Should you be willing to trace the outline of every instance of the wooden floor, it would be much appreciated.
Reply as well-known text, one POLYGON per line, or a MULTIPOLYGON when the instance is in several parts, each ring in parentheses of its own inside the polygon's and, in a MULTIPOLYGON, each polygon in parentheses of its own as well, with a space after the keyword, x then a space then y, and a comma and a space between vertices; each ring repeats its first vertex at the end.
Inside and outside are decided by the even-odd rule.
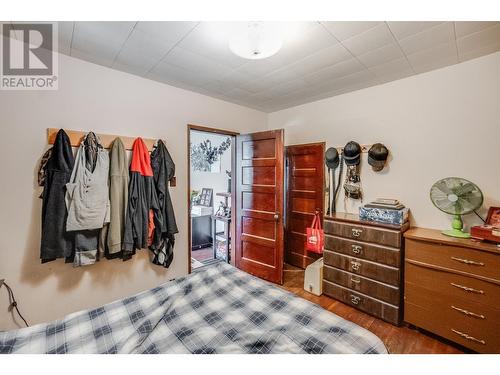
POLYGON ((207 248, 200 249, 194 250, 192 250, 191 257, 201 262, 202 261, 214 258, 212 246, 207 248))
POLYGON ((382 340, 390 353, 397 354, 452 354, 465 353, 460 349, 450 345, 441 340, 408 327, 397 327, 369 315, 324 295, 318 297, 303 290, 304 270, 289 265, 285 265, 284 278, 284 288, 293 293, 312 302, 319 304, 324 308, 372 332, 382 340))

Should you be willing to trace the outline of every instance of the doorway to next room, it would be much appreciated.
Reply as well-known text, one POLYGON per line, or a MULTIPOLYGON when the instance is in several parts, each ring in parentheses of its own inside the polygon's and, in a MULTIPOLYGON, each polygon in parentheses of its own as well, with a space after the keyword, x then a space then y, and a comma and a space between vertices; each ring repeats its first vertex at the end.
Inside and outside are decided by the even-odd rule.
POLYGON ((237 133, 192 125, 188 125, 189 167, 189 227, 191 262, 191 270, 218 261, 223 261, 234 264, 234 255, 232 255, 232 241, 234 230, 234 222, 232 218, 233 186, 234 138, 237 133))

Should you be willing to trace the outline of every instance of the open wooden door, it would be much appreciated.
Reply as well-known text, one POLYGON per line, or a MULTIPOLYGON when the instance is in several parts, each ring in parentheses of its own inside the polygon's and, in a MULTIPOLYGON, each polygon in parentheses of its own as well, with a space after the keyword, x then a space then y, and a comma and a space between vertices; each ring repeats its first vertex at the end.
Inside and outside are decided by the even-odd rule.
POLYGON ((236 266, 244 271, 269 281, 282 284, 283 279, 284 238, 283 211, 283 192, 284 164, 283 130, 269 131, 236 136, 236 222, 235 261, 236 266))
POLYGON ((308 252, 306 248, 306 229, 311 225, 315 212, 319 211, 323 220, 324 192, 324 163, 325 143, 320 143, 286 146, 286 177, 287 183, 286 204, 285 259, 287 263, 304 269, 312 262, 321 257, 321 255, 308 252))

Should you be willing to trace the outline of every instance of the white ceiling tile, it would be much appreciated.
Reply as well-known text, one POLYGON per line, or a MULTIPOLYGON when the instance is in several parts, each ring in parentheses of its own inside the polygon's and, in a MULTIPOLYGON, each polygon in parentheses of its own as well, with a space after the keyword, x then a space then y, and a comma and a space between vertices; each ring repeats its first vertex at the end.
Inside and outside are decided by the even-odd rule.
POLYGON ((398 59, 382 64, 371 67, 368 69, 371 71, 378 77, 387 76, 393 73, 399 74, 403 72, 409 72, 413 73, 412 67, 410 65, 406 57, 403 57, 398 59))
POLYGON ((326 67, 346 60, 352 58, 352 55, 339 43, 335 43, 333 46, 325 48, 291 65, 290 68, 292 69, 300 76, 309 74, 326 67))
POLYGON ((415 34, 400 40, 399 43, 404 52, 408 55, 427 49, 435 47, 440 44, 449 43, 455 40, 454 27, 453 22, 445 22, 438 25, 415 34))
POLYGON ((154 37, 160 39, 162 39, 170 43, 174 44, 178 42, 190 32, 197 24, 197 22, 185 21, 153 21, 139 21, 134 29, 141 31, 154 37))
POLYGON ((237 100, 244 100, 248 98, 252 95, 252 93, 246 90, 239 88, 235 88, 230 91, 227 94, 228 97, 233 98, 237 100))
POLYGON ((457 49, 456 48, 455 41, 449 43, 445 43, 426 50, 407 55, 407 57, 416 73, 421 73, 458 63, 457 49))
POLYGON ((391 31, 398 40, 405 38, 411 35, 413 35, 425 30, 436 26, 444 22, 442 21, 438 22, 424 21, 392 21, 387 23, 391 31))
POLYGON ((394 43, 394 39, 386 24, 381 22, 380 24, 370 29, 343 41, 342 44, 351 52, 356 55, 360 55, 372 50, 377 49, 388 44, 394 43))
POLYGON ((473 33, 495 26, 499 25, 500 22, 495 22, 491 21, 487 22, 465 21, 460 22, 455 22, 456 38, 460 38, 473 33))
POLYGON ((164 57, 169 50, 175 45, 175 42, 156 37, 156 35, 152 35, 136 29, 135 28, 122 47, 122 51, 128 54, 135 54, 139 56, 145 56, 159 60, 164 57))
POLYGON ((126 64, 119 61, 115 61, 112 67, 114 69, 118 70, 139 76, 145 76, 149 71, 152 65, 145 66, 144 62, 142 61, 141 61, 137 63, 132 63, 126 64))
POLYGON ((114 61, 113 68, 117 67, 116 68, 120 70, 124 70, 128 72, 134 71, 141 76, 145 74, 155 66, 159 63, 159 59, 145 55, 140 55, 132 51, 127 49, 121 51, 114 61), (127 69, 124 68, 126 65, 127 69))
POLYGON ((231 71, 231 68, 223 65, 217 62, 193 52, 177 47, 175 47, 164 57, 163 62, 188 70, 196 72, 203 72, 211 75, 213 79, 219 79, 231 71))
POLYGON ((275 85, 271 88, 265 91, 256 94, 262 94, 266 96, 272 97, 276 96, 287 95, 291 93, 305 88, 308 84, 304 79, 301 78, 293 80, 287 81, 275 85))
POLYGON ((382 22, 373 22, 351 21, 329 21, 327 22, 321 22, 338 40, 342 41, 359 34, 376 26, 382 22))
POLYGON ((366 68, 360 64, 356 59, 353 58, 339 63, 320 70, 318 72, 305 76, 304 79, 309 83, 314 85, 325 81, 335 79, 364 70, 366 68))
POLYGON ((370 51, 364 54, 358 55, 357 57, 365 66, 369 67, 379 65, 395 60, 402 58, 404 55, 399 46, 395 43, 391 43, 384 46, 375 50, 370 51))
POLYGON ((178 45, 181 48, 202 55, 232 68, 236 68, 248 62, 249 61, 236 55, 229 49, 229 34, 225 32, 231 23, 227 22, 202 22, 191 31, 178 45))
MULTIPOLYGON (((78 50, 80 55, 84 54, 92 56, 99 60, 112 61, 123 45, 132 31, 136 22, 76 22, 73 35, 72 49, 78 50)), ((76 56, 72 50, 70 55, 76 56)))
POLYGON ((203 72, 197 71, 187 70, 177 66, 162 62, 154 67, 147 75, 147 77, 153 79, 157 78, 163 82, 170 83, 174 85, 178 86, 177 82, 184 83, 187 85, 197 87, 201 87, 207 84, 211 79, 211 75, 203 72))
POLYGON ((460 61, 464 61, 481 56, 495 52, 500 51, 500 23, 499 25, 471 34, 457 40, 457 45, 460 61))
POLYGON ((251 92, 256 93, 267 90, 273 87, 274 84, 268 80, 260 78, 261 79, 257 79, 253 79, 248 81, 240 84, 239 87, 251 92))
POLYGON ((79 49, 72 48, 71 52, 71 56, 76 58, 90 62, 96 64, 108 67, 112 67, 114 60, 113 56, 104 56, 101 54, 94 54, 83 51, 77 50, 79 49))

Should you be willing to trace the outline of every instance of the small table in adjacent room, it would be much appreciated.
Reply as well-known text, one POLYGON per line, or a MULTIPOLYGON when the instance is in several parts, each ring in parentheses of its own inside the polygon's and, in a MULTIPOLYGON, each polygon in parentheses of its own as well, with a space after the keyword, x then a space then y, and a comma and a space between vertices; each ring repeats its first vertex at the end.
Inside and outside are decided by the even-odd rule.
POLYGON ((214 256, 215 259, 219 259, 229 263, 231 257, 230 253, 231 249, 231 218, 217 215, 212 215, 213 246, 214 256), (218 221, 223 223, 224 227, 223 231, 217 231, 217 223, 218 221))

